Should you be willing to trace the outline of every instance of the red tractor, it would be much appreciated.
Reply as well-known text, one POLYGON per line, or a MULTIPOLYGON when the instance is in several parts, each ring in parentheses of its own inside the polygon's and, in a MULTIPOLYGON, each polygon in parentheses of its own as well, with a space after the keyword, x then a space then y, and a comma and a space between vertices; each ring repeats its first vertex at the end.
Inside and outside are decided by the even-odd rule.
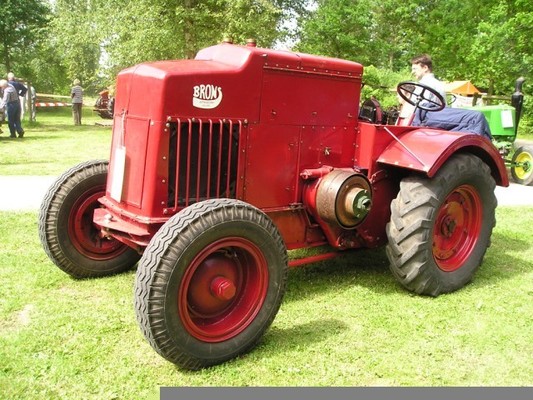
MULTIPOLYGON (((147 340, 160 355, 183 368, 196 369, 223 362, 251 349, 273 322, 286 289, 288 268, 345 254, 347 250, 385 246, 393 275, 407 290, 431 296, 454 291, 468 283, 484 258, 495 222, 495 185, 509 185, 504 162, 490 140, 479 135, 409 125, 409 119, 390 125, 375 100, 360 107, 363 67, 356 62, 224 43, 201 50, 194 60, 165 61, 140 64, 118 74, 110 160, 87 161, 63 173, 49 190, 42 203, 39 220, 40 239, 47 254, 57 266, 75 278, 101 277, 137 267, 134 298, 138 323, 147 340), (331 250, 289 261, 287 251, 322 246, 331 250)), ((417 109, 426 108, 432 89, 419 85, 416 95, 406 97, 417 109)), ((402 94, 414 87, 410 84, 399 87, 402 94)))
POLYGON ((106 119, 113 119, 113 105, 114 99, 110 95, 109 90, 105 90, 99 92, 99 96, 96 101, 93 109, 101 118, 106 119))

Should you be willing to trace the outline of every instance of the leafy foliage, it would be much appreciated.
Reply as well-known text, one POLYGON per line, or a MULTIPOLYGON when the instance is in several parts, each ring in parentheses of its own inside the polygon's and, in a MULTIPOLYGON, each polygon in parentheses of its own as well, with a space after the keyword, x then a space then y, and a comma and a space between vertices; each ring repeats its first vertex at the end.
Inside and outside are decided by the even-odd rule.
MULTIPOLYGON (((430 54, 434 61, 436 76, 447 81, 460 80, 470 80, 478 87, 491 94, 511 95, 515 81, 520 75, 526 78, 525 93, 529 92, 533 62, 533 43, 530 39, 533 35, 533 3, 526 0, 474 0, 466 2, 462 0, 407 0, 400 2, 388 0, 319 0, 316 8, 309 16, 299 21, 301 25, 301 40, 297 45, 298 49, 324 55, 351 59, 383 69, 394 71, 409 71, 411 57, 424 53, 430 54)), ((533 112, 526 107, 525 112, 526 117, 533 112)))
POLYGON ((41 30, 48 21, 48 8, 43 0, 3 0, 0 3, 0 40, 1 52, 0 65, 8 72, 14 70, 15 65, 17 68, 16 75, 21 76, 27 75, 29 68, 25 65, 24 60, 35 54, 35 47, 42 37, 41 30))
MULTIPOLYGON (((0 41, 3 47, 0 62, 6 70, 13 68, 18 75, 34 80, 39 91, 66 92, 73 78, 80 78, 87 92, 95 92, 110 84, 121 69, 141 62, 164 59, 193 58, 198 50, 229 37, 237 44, 253 37, 261 47, 291 47, 298 51, 353 60, 382 69, 385 76, 392 73, 404 76, 409 73, 410 59, 417 54, 428 53, 434 58, 436 76, 445 80, 471 80, 477 87, 494 94, 510 94, 518 77, 526 77, 524 89, 528 93, 533 67, 533 3, 528 0, 405 0, 401 2, 393 0, 140 0, 133 2, 126 0, 5 0, 0 3, 0 41)), ((390 85, 387 80, 378 85, 390 85)), ((526 117, 532 112, 526 107, 526 117)))
POLYGON ((363 99, 374 98, 379 99, 380 104, 386 109, 397 106, 398 104, 398 99, 395 88, 399 82, 405 81, 410 79, 409 74, 396 72, 383 68, 379 69, 373 66, 369 66, 364 69, 364 73, 363 80, 364 84, 361 97, 363 99))
POLYGON ((92 13, 93 2, 77 0, 56 0, 55 5, 55 16, 51 23, 49 30, 50 36, 55 48, 60 50, 59 54, 66 71, 67 84, 76 78, 80 79, 83 86, 90 87, 94 82, 100 56, 98 26, 93 22, 92 13))
POLYGON ((488 88, 490 92, 504 92, 513 87, 514 81, 518 76, 530 74, 533 58, 533 46, 531 39, 533 32, 533 4, 529 2, 518 1, 514 2, 508 2, 500 1, 494 5, 488 18, 478 24, 478 32, 474 36, 470 54, 467 59, 471 65, 477 65, 474 76, 477 82, 488 88))
POLYGON ((106 67, 108 74, 112 76, 124 67, 145 61, 166 59, 193 58, 198 50, 221 41, 225 38, 231 38, 237 43, 243 43, 248 38, 254 38, 262 47, 270 47, 277 41, 281 40, 290 34, 282 26, 284 18, 290 13, 299 11, 304 0, 203 0, 141 0, 133 3, 126 0, 118 0, 118 3, 103 2, 99 15, 103 22, 101 41, 109 61, 106 67), (123 11, 117 14, 117 7, 123 11))
POLYGON ((319 1, 317 9, 307 21, 303 21, 301 39, 297 49, 303 52, 325 55, 357 61, 366 64, 371 62, 372 46, 371 30, 367 28, 371 25, 371 15, 368 7, 369 1, 365 0, 360 1, 330 0, 328 1, 319 1))

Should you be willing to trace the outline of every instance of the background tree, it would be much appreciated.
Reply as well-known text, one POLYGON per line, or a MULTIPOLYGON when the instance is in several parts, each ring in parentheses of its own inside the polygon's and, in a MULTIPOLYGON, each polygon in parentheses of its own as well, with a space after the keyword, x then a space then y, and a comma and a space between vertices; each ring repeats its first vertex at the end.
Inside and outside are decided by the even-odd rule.
POLYGON ((531 76, 533 58, 533 44, 531 40, 533 36, 533 3, 526 1, 510 1, 500 0, 493 3, 487 18, 479 23, 477 32, 473 35, 471 50, 466 58, 473 71, 473 79, 492 93, 508 92, 514 85, 515 80, 520 76, 531 76))
POLYGON ((316 9, 306 18, 300 20, 301 34, 297 48, 302 51, 350 59, 396 72, 409 70, 412 56, 424 53, 430 54, 434 60, 438 77, 445 80, 469 80, 492 93, 510 93, 517 78, 522 75, 527 78, 533 66, 533 3, 528 0, 405 0, 401 2, 393 0, 318 0, 316 9))
POLYGON ((54 0, 54 16, 47 31, 49 38, 48 49, 52 51, 55 57, 59 58, 62 66, 66 74, 63 80, 63 92, 71 83, 74 78, 80 79, 84 88, 95 88, 98 79, 96 73, 99 67, 100 53, 100 43, 101 39, 99 21, 95 17, 100 6, 99 0, 54 0))
POLYGON ((319 0, 315 11, 298 20, 301 27, 300 42, 295 46, 298 51, 352 60, 367 64, 371 63, 371 55, 375 53, 375 43, 372 26, 373 22, 370 8, 371 0, 319 0))
POLYGON ((412 1, 382 0, 382 1, 371 1, 371 17, 373 21, 375 48, 372 64, 384 68, 397 71, 406 67, 407 58, 411 57, 411 51, 413 38, 415 38, 421 9, 418 1, 412 1))
POLYGON ((47 22, 49 10, 45 3, 40 0, 2 0, 0 3, 0 32, 1 54, 0 64, 5 72, 15 71, 17 76, 24 76, 28 74, 29 70, 27 63, 28 56, 32 54, 37 44, 41 38, 40 32, 47 22))
POLYGON ((122 68, 144 61, 185 58, 193 58, 199 49, 221 42, 224 37, 231 37, 237 43, 244 43, 245 38, 254 37, 262 47, 269 47, 289 34, 282 26, 283 20, 291 13, 301 11, 306 0, 142 0, 135 2, 119 0, 112 3, 108 2, 103 4, 99 12, 99 21, 105 21, 102 25, 103 36, 102 43, 108 62, 106 66, 108 72, 112 77, 122 68), (116 13, 116 9, 121 9, 122 13, 116 13))
POLYGON ((294 46, 295 50, 353 60, 402 76, 410 70, 410 58, 421 53, 430 53, 435 61, 437 77, 447 80, 469 79, 477 86, 495 93, 510 93, 517 77, 523 75, 528 79, 533 66, 533 3, 529 0, 366 0, 141 0, 133 2, 124 0, 4 0, 0 4, 0 42, 2 46, 1 65, 36 81, 40 90, 64 92, 76 76, 82 79, 85 87, 94 92, 111 83, 120 69, 145 61, 186 58, 193 58, 198 49, 218 43, 225 37, 232 37, 235 43, 244 43, 245 39, 253 37, 261 47, 281 47, 294 46))

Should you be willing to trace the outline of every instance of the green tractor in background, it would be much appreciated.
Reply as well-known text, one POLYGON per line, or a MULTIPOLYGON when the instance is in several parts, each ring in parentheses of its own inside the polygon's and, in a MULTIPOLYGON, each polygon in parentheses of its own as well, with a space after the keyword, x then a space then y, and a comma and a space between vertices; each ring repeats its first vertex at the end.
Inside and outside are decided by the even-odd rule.
POLYGON ((468 108, 480 111, 484 114, 489 124, 493 138, 493 143, 498 149, 506 164, 510 169, 511 176, 514 182, 524 185, 531 185, 533 182, 533 144, 524 144, 515 149, 514 146, 518 130, 518 126, 522 112, 524 96, 522 92, 522 87, 525 79, 521 77, 516 80, 515 90, 510 99, 510 105, 490 105, 476 106, 477 96, 474 97, 473 106, 468 108))

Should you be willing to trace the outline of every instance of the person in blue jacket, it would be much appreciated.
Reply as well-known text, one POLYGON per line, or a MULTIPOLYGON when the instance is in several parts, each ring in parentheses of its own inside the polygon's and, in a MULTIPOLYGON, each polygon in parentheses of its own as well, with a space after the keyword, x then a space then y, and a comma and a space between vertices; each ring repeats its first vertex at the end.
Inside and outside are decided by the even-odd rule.
POLYGON ((20 139, 24 136, 24 131, 21 125, 20 117, 21 115, 21 108, 19 98, 16 88, 10 84, 9 84, 7 80, 2 79, 0 82, 0 87, 3 91, 2 99, 0 102, 0 109, 6 108, 6 111, 8 120, 8 124, 10 132, 10 138, 16 138, 17 132, 20 139))

